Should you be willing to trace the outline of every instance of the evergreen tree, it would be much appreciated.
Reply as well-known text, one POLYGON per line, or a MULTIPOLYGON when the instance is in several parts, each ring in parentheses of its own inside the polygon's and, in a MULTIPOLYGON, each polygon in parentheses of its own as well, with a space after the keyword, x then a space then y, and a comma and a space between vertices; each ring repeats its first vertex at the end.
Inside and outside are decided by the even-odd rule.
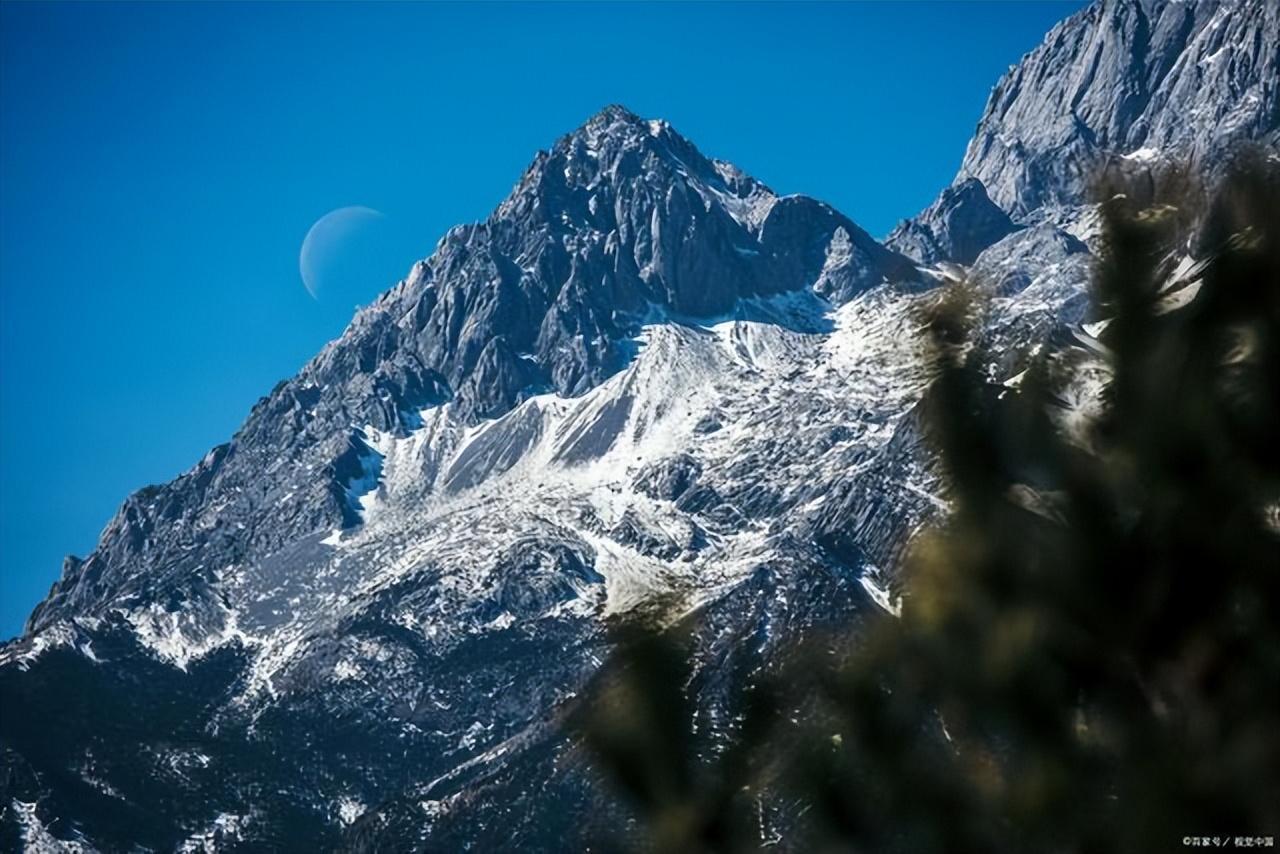
POLYGON ((981 309, 980 282, 942 293, 927 321, 936 378, 925 398, 927 432, 944 470, 952 512, 915 538, 901 567, 903 607, 830 650, 798 649, 768 677, 743 685, 743 724, 727 751, 701 750, 689 729, 686 646, 679 631, 629 627, 581 725, 601 767, 629 792, 644 831, 640 847, 666 851, 750 850, 759 844, 751 796, 794 800, 797 818, 781 845, 792 850, 950 852, 1180 851, 1190 837, 1280 837, 1280 169, 1273 154, 1243 155, 1211 198, 1182 172, 1108 182, 1101 193, 1105 232, 1093 282, 1096 313, 1106 319, 1101 358, 1063 347, 1034 357, 1016 391, 989 383, 985 368, 994 358, 973 332, 981 309), (1091 371, 1108 375, 1100 414, 1083 425, 1064 419, 1060 393, 1091 371), (1171 289, 1166 284, 1190 254, 1203 266, 1171 289))

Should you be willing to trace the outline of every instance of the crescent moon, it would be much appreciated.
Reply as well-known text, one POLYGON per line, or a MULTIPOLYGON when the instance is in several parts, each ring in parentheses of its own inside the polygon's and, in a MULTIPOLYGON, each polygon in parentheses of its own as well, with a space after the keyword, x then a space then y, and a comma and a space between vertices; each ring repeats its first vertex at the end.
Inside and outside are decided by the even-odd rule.
POLYGON ((299 269, 303 285, 314 300, 320 300, 320 286, 325 268, 340 251, 343 243, 362 226, 385 217, 382 213, 369 207, 356 205, 339 208, 324 215, 311 226, 303 240, 299 255, 299 269))

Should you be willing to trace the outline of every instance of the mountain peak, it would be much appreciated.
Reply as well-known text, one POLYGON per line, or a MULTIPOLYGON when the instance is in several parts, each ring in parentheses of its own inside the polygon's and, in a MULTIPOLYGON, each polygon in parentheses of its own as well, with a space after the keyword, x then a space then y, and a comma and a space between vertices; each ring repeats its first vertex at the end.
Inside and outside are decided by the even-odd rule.
POLYGON ((613 103, 605 106, 588 120, 586 124, 606 124, 623 123, 637 125, 643 124, 644 120, 640 116, 623 105, 618 103, 613 103))
POLYGON ((916 217, 899 225, 887 239, 888 246, 926 263, 942 260, 970 263, 978 253, 1013 231, 1015 223, 1029 224, 1086 203, 1096 178, 1111 168, 1183 163, 1203 168, 1210 177, 1230 161, 1235 146, 1255 142, 1273 148, 1280 144, 1280 78, 1274 72, 1280 61, 1280 48, 1272 35, 1280 26, 1280 4, 1265 0, 1159 2, 1155 0, 1107 0, 1090 4, 1054 27, 1040 44, 1004 75, 993 89, 953 185, 916 217))
POLYGON ((653 136, 658 127, 667 126, 665 122, 651 121, 647 120, 620 104, 609 104, 591 116, 580 127, 562 137, 562 142, 572 143, 583 143, 592 148, 602 145, 605 141, 615 141, 623 145, 636 143, 653 136))
POLYGON ((425 410, 448 404, 448 418, 463 426, 503 415, 530 397, 552 391, 569 398, 591 390, 628 365, 645 317, 723 317, 744 302, 812 289, 839 302, 888 279, 914 278, 913 267, 829 206, 805 196, 780 197, 729 163, 709 158, 662 120, 646 120, 616 103, 605 108, 536 157, 511 193, 484 222, 452 228, 406 279, 359 313, 342 336, 260 402, 223 454, 201 464, 173 482, 125 503, 94 552, 71 568, 32 617, 33 631, 58 619, 102 609, 148 584, 154 568, 236 566, 321 530, 359 524, 365 508, 350 497, 378 471, 377 437, 401 432, 425 410), (265 496, 251 485, 264 468, 280 458, 294 461, 265 496), (187 544, 184 531, 230 524, 234 533, 187 544))
POLYGON ((563 192, 589 191, 598 196, 606 184, 614 194, 625 184, 642 183, 649 191, 640 202, 646 206, 666 195, 671 187, 678 187, 716 208, 721 208, 749 232, 756 233, 778 196, 767 186, 728 162, 709 157, 664 119, 646 119, 618 104, 610 104, 589 118, 577 129, 561 137, 549 151, 537 157, 510 198, 498 210, 499 217, 507 214, 526 197, 539 193, 550 193, 554 205, 563 204, 563 192))
MULTIPOLYGON (((586 847, 601 821, 624 820, 584 770, 558 722, 598 677, 615 616, 672 591, 688 592, 703 630, 690 633, 689 698, 708 746, 727 742, 736 711, 722 674, 759 672, 792 644, 893 607, 896 565, 913 532, 945 510, 943 479, 920 426, 929 371, 917 319, 938 292, 881 283, 918 277, 912 265, 827 205, 802 195, 780 196, 727 162, 707 157, 667 124, 611 103, 538 155, 487 220, 452 228, 401 283, 360 312, 341 337, 258 402, 237 434, 175 480, 130 496, 85 559, 71 558, 22 639, 0 645, 0 704, 29 712, 0 716, 0 840, 11 846, 115 850, 261 849, 282 838, 301 850, 558 850, 586 847)), ((996 381, 1042 342, 1079 328, 1088 304, 1089 246, 1050 219, 1015 224, 1012 216, 1080 198, 1074 167, 1104 148, 1139 162, 1230 133, 1274 138, 1276 2, 1197 4, 1101 0, 1067 22, 998 86, 960 177, 919 217, 895 230, 891 246, 950 273, 949 262, 967 263, 994 295, 977 331, 996 359, 983 374, 996 381)), ((798 807, 766 790, 758 800, 760 836, 799 826, 798 807)), ((1063 411, 1083 419, 1091 403, 1079 399, 1063 411)))
POLYGON ((1280 141, 1280 86, 1275 70, 1280 60, 1280 47, 1273 35, 1280 27, 1280 5, 1268 0, 1241 0, 1232 4, 1199 0, 1177 3, 1127 1, 1092 4, 1061 23, 995 86, 964 159, 959 176, 980 178, 993 202, 1019 219, 1040 206, 1083 202, 1095 170, 1112 158, 1189 162, 1214 169, 1229 158, 1223 156, 1240 140, 1280 141))

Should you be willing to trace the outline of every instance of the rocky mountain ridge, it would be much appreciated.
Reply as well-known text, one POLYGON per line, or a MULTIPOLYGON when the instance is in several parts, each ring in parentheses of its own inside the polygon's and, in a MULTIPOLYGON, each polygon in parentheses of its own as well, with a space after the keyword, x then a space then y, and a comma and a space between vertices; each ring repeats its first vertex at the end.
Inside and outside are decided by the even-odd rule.
MULTIPOLYGON (((653 596, 681 590, 697 626, 693 683, 700 732, 723 739, 735 714, 729 674, 755 672, 791 640, 896 608, 892 564, 912 530, 947 507, 921 440, 915 407, 928 382, 916 342, 918 310, 938 294, 932 283, 975 273, 991 290, 984 334, 1009 358, 991 366, 992 381, 1015 383, 1015 354, 1059 335, 1088 343, 1086 284, 1097 226, 1078 175, 1105 143, 1154 147, 1182 139, 1171 100, 1216 118, 1194 139, 1201 152, 1224 152, 1240 138, 1275 142, 1273 45, 1260 42, 1275 11, 1254 0, 1233 6, 1132 1, 1095 4, 1064 22, 996 87, 956 184, 882 246, 831 207, 803 196, 780 196, 731 165, 706 157, 668 126, 610 106, 537 157, 487 221, 452 229, 408 277, 359 314, 345 334, 259 403, 236 436, 174 482, 131 495, 85 560, 73 559, 22 637, 0 647, 0 698, 33 714, 3 716, 0 847, 62 850, 463 849, 563 850, 626 818, 561 727, 609 653, 606 620, 653 596)), ((761 840, 786 836, 787 806, 760 799, 761 840)), ((1065 408, 1090 405, 1087 388, 1065 408)))
MULTIPOLYGON (((431 816, 413 831, 475 840, 502 827, 483 818, 499 803, 526 802, 527 844, 545 848, 555 829, 528 801, 534 791, 562 791, 566 816, 596 797, 583 779, 502 755, 566 750, 562 735, 544 722, 579 694, 608 652, 603 620, 673 586, 694 591, 688 607, 709 613, 737 600, 725 626, 735 633, 747 609, 759 619, 817 625, 864 606, 875 581, 832 569, 822 547, 824 493, 884 441, 921 387, 908 296, 923 285, 916 268, 825 204, 800 196, 780 197, 732 166, 705 158, 667 126, 610 106, 536 159, 488 221, 452 230, 410 276, 358 315, 344 336, 259 403, 238 435, 177 481, 132 495, 87 560, 72 560, 26 636, 0 650, 0 685, 22 705, 81 711, 15 726, 4 735, 14 766, 30 770, 12 793, 13 833, 28 836, 63 815, 97 848, 263 845, 278 835, 330 848, 349 835, 401 848, 379 828, 418 790, 431 816), (461 810, 458 798, 475 799, 476 775, 516 773, 538 775, 534 788, 461 810), (759 585, 794 593, 744 610, 740 600, 759 585), (85 684, 115 698, 95 715, 82 707, 85 684), (289 752, 311 755, 305 775, 287 772, 289 752), (827 577, 827 596, 813 600, 812 572, 827 577), (276 793, 263 804, 246 794, 266 786, 276 793), (162 725, 146 704, 155 701, 170 711, 162 725), (97 745, 103 726, 116 733, 112 745, 97 745)), ((785 631, 721 655, 762 659, 785 631)), ((886 544, 911 518, 881 522, 886 544)))
POLYGON ((1183 2, 1179 0, 1098 0, 1061 22, 994 86, 954 181, 929 208, 897 227, 885 244, 923 261, 950 260, 968 264, 984 249, 1011 233, 1014 225, 1048 222, 1087 238, 1089 225, 1077 222, 1089 215, 1091 185, 1108 172, 1183 163, 1212 181, 1242 144, 1280 146, 1280 7, 1265 0, 1232 0, 1228 2, 1183 2))
POLYGON ((348 487, 365 476, 359 460, 370 452, 353 426, 403 434, 423 408, 451 400, 453 414, 468 424, 500 415, 536 392, 578 395, 624 367, 643 321, 655 317, 710 317, 730 311, 742 300, 814 287, 837 300, 889 279, 910 280, 918 277, 908 260, 883 248, 852 222, 821 202, 802 196, 781 196, 725 163, 708 159, 664 122, 644 120, 613 105, 536 157, 507 198, 484 223, 450 229, 431 257, 415 265, 406 279, 361 311, 344 334, 259 403, 231 442, 212 450, 196 467, 168 485, 145 488, 129 498, 104 530, 99 546, 87 559, 68 558, 62 577, 29 620, 28 631, 38 631, 61 617, 84 616, 164 574, 210 573, 219 567, 260 557, 316 530, 359 523, 348 487))

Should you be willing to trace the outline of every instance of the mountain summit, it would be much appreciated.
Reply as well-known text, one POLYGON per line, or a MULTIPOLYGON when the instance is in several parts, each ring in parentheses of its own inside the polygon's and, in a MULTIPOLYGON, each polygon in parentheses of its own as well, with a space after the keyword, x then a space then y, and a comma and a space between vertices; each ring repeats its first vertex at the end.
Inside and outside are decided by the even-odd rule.
MULTIPOLYGON (((65 816, 96 846, 165 848, 289 837, 323 849, 348 836, 417 820, 419 802, 437 802, 432 839, 472 845, 510 794, 497 794, 475 813, 448 804, 492 773, 534 775, 523 798, 548 787, 561 792, 568 822, 595 797, 585 777, 555 771, 567 744, 548 721, 571 705, 609 651, 602 619, 672 588, 698 590, 688 607, 734 614, 733 620, 774 620, 783 602, 795 624, 840 619, 868 603, 854 573, 837 571, 815 542, 823 497, 857 460, 883 444, 921 385, 910 351, 909 304, 892 296, 920 289, 916 267, 829 206, 806 196, 781 196, 730 164, 709 158, 667 124, 611 105, 534 158, 509 195, 484 222, 452 228, 406 278, 357 314, 344 334, 258 403, 238 433, 174 481, 130 495, 87 558, 68 558, 61 578, 31 617, 26 635, 0 650, 0 689, 30 709, 50 709, 3 732, 11 776, 8 833, 31 836, 65 816), (288 756, 315 757, 302 779, 288 756), (117 734, 84 754, 102 727, 117 734), (104 698, 91 713, 81 705, 90 694, 104 698), (487 758, 521 754, 514 766, 487 758)), ((529 805, 520 837, 537 847, 567 831, 529 805)), ((722 654, 763 656, 782 636, 722 654)))
POLYGON ((88 558, 67 560, 63 577, 31 617, 28 631, 39 631, 58 619, 90 615, 164 576, 182 577, 260 558, 310 532, 359 522, 350 487, 366 475, 361 458, 369 452, 356 427, 403 434, 423 408, 450 400, 450 414, 468 425, 503 414, 528 397, 547 391, 573 396, 592 388, 627 364, 642 324, 663 317, 707 318, 733 312, 742 300, 813 288, 842 300, 890 278, 907 280, 917 275, 908 260, 886 249, 830 206, 804 196, 780 196, 726 162, 709 159, 663 121, 645 121, 620 106, 609 106, 535 158, 509 195, 485 222, 451 228, 429 258, 414 265, 407 278, 357 314, 345 333, 256 406, 236 436, 172 483, 145 489, 127 499, 88 558))
MULTIPOLYGON (((1102 151, 1144 162, 1188 144, 1194 156, 1211 157, 1243 138, 1275 142, 1275 8, 1262 0, 1227 3, 1101 2, 1068 19, 997 85, 954 186, 882 245, 832 207, 806 196, 781 196, 728 163, 707 157, 665 123, 610 105, 536 157, 486 221, 452 228, 406 278, 357 314, 343 335, 258 402, 236 434, 175 480, 130 495, 86 558, 72 558, 21 637, 0 647, 0 702, 23 713, 0 716, 0 848, 190 851, 287 846, 309 850, 561 850, 582 845, 602 824, 627 819, 562 729, 610 652, 607 619, 676 592, 695 621, 693 697, 699 734, 724 739, 738 710, 729 675, 754 672, 794 640, 895 608, 894 564, 910 533, 948 505, 921 436, 917 407, 926 386, 915 323, 932 283, 964 264, 993 286, 986 336, 1010 355, 1061 333, 1081 337, 1094 214, 1081 194, 1086 163, 1102 151)), ((781 836, 796 821, 796 806, 758 794, 761 841, 781 836)))
POLYGON ((993 91, 960 168, 960 175, 980 179, 994 202, 1017 218, 1049 204, 1077 204, 1083 200, 1094 169, 1113 157, 1140 162, 1179 160, 1216 172, 1233 147, 1242 142, 1280 143, 1280 5, 1266 0, 1236 0, 1232 2, 1168 2, 1164 0, 1104 0, 1086 7, 1054 28, 1040 46, 1002 78, 993 91))
POLYGON ((1022 223, 1071 220, 1087 202, 1091 182, 1109 167, 1138 168, 1174 163, 1189 164, 1211 177, 1219 174, 1239 144, 1280 145, 1280 6, 1268 0, 1234 0, 1230 2, 1185 2, 1162 0, 1098 0, 1063 21, 994 86, 953 185, 917 217, 900 225, 886 241, 889 246, 928 263, 941 259, 971 264, 979 252, 1009 234, 1012 228, 1003 218, 1022 223))

